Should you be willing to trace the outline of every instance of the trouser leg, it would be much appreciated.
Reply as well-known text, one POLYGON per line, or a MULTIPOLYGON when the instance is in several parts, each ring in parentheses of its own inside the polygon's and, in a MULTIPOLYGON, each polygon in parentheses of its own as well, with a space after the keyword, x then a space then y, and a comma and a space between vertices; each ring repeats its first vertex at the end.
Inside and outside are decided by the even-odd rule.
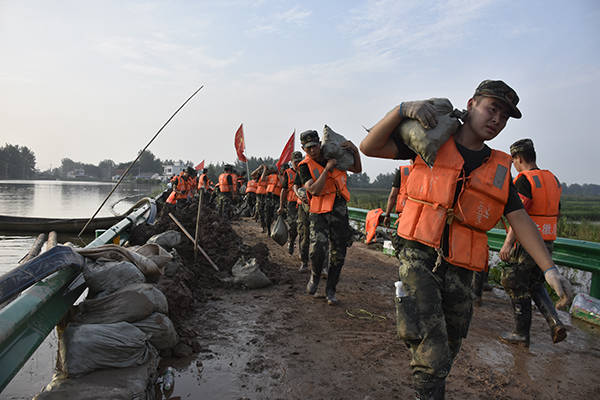
POLYGON ((565 327, 560 320, 553 303, 547 292, 543 284, 538 284, 531 290, 532 297, 538 308, 545 318, 548 324, 553 342, 553 343, 557 343, 563 340, 567 337, 567 332, 565 327))
POLYGON ((308 265, 309 258, 310 240, 310 223, 309 214, 307 210, 305 210, 304 206, 300 205, 298 208, 298 224, 299 244, 299 248, 300 258, 303 264, 308 265))
POLYGON ((404 304, 412 304, 402 316, 407 320, 398 326, 398 334, 405 342, 411 354, 410 366, 412 371, 414 384, 418 398, 444 399, 445 380, 458 353, 463 339, 467 334, 472 314, 472 292, 471 288, 472 272, 468 270, 443 262, 434 274, 433 269, 437 255, 434 249, 409 248, 405 247, 399 252, 399 278, 404 284, 404 289, 407 294, 404 304), (412 329, 400 329, 410 325, 412 329))

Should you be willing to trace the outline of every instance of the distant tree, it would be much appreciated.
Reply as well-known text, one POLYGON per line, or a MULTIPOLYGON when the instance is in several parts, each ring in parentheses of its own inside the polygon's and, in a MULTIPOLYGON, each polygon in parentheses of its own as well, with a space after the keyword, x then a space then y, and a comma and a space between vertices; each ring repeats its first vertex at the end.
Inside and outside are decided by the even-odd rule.
POLYGON ((364 172, 356 174, 357 173, 351 173, 348 175, 348 179, 347 183, 349 187, 362 188, 369 187, 370 185, 370 177, 364 172))
POLYGON ((5 179, 30 179, 34 177, 36 172, 35 168, 36 162, 35 154, 28 148, 24 146, 5 144, 0 150, 0 178, 5 179))
POLYGON ((98 165, 99 171, 100 169, 99 176, 102 179, 110 180, 114 174, 114 173, 116 169, 116 164, 113 160, 107 159, 101 161, 98 165))
POLYGON ((145 150, 137 162, 137 166, 138 166, 141 172, 152 172, 161 174, 163 171, 162 164, 161 160, 155 157, 153 153, 148 150, 145 150))
POLYGON ((396 171, 384 174, 379 174, 375 179, 373 183, 374 188, 375 187, 382 188, 391 188, 394 179, 395 173, 395 172, 396 171))

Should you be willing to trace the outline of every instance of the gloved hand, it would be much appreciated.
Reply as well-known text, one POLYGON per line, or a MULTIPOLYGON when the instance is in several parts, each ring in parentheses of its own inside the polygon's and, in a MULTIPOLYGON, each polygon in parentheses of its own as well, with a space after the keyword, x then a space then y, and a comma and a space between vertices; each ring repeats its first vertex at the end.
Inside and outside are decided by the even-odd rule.
POLYGON ((429 129, 434 128, 437 124, 437 119, 435 113, 435 109, 432 104, 429 100, 425 100, 421 101, 414 101, 402 102, 400 106, 400 112, 403 117, 409 118, 413 119, 418 120, 425 129, 429 129))
POLYGON ((560 298, 556 305, 556 309, 564 309, 571 303, 573 296, 573 290, 569 281, 563 276, 560 273, 556 267, 553 267, 545 271, 545 279, 547 282, 555 291, 560 298))

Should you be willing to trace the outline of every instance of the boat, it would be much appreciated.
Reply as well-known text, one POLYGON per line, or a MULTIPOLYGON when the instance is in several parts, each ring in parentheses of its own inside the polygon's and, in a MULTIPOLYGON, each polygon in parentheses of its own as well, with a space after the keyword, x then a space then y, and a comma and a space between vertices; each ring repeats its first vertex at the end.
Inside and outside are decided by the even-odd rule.
MULTIPOLYGON (((0 215, 0 231, 5 232, 44 232, 55 231, 58 233, 79 233, 84 226, 88 222, 89 218, 69 218, 65 219, 57 218, 29 217, 10 216, 6 215, 0 215)), ((111 216, 105 217, 94 218, 87 227, 85 231, 92 232, 96 229, 105 229, 109 228, 123 219, 123 216, 111 216)))

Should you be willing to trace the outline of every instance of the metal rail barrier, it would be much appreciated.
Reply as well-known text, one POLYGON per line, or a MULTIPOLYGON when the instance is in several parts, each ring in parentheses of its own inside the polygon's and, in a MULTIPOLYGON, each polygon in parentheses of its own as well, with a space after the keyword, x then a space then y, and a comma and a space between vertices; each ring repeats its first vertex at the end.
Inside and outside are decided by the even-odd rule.
MULTIPOLYGON (((65 269, 56 272, 22 292, 17 298, 0 310, 0 392, 1 392, 53 329, 60 321, 68 310, 84 291, 86 284, 80 272, 74 269, 65 269)), ((114 238, 130 227, 146 219, 144 215, 149 211, 155 210, 155 206, 152 202, 148 202, 109 229, 85 247, 88 248, 96 247, 104 244, 111 243, 114 238)))
MULTIPOLYGON (((592 276, 590 288, 590 295, 600 299, 600 243, 563 238, 557 238, 554 243, 554 247, 552 256, 554 261, 558 265, 573 268, 580 270, 591 272, 592 276)), ((506 232, 501 229, 492 229, 487 233, 488 237, 488 244, 491 250, 499 251, 506 237, 506 232)), ((348 207, 349 211, 349 218, 356 221, 364 223, 366 218, 367 210, 352 207, 348 207)), ((398 218, 398 214, 391 214, 391 223, 394 224, 398 218)))

